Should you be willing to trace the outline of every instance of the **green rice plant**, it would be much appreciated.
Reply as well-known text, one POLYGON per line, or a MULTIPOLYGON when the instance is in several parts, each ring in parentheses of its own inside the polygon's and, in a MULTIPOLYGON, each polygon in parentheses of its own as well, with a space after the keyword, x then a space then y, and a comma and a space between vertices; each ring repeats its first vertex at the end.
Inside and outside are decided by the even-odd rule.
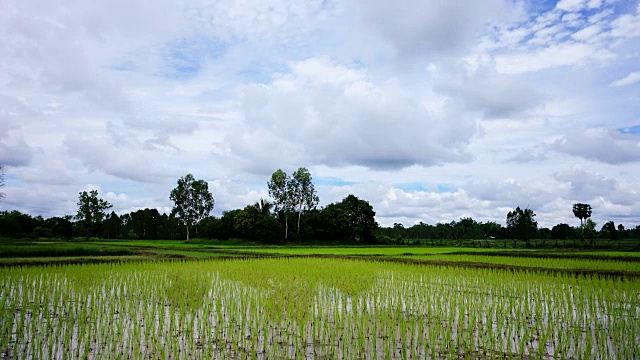
POLYGON ((428 262, 446 262, 466 264, 477 264, 500 265, 510 266, 522 268, 539 268, 548 269, 571 270, 596 271, 610 271, 631 272, 640 273, 640 261, 603 260, 566 258, 542 258, 538 257, 504 256, 473 255, 465 254, 430 254, 428 255, 417 255, 407 256, 406 258, 421 260, 428 262))
POLYGON ((0 301, 7 316, 0 319, 1 351, 11 357, 164 358, 276 358, 280 357, 353 358, 426 358, 487 356, 524 357, 550 356, 560 358, 586 353, 592 358, 603 358, 612 353, 622 358, 634 358, 639 352, 640 326, 638 322, 640 285, 638 280, 529 271, 513 272, 497 269, 482 269, 385 263, 322 258, 219 260, 80 265, 0 269, 0 301))

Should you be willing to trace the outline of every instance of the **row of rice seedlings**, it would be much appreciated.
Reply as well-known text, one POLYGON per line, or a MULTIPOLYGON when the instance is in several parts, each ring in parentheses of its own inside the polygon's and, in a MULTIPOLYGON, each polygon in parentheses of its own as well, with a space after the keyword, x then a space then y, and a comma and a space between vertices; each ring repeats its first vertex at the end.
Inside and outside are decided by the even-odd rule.
POLYGON ((408 256, 407 257, 423 260, 436 261, 465 262, 474 263, 484 263, 513 266, 561 269, 570 270, 570 269, 593 270, 622 271, 631 271, 640 272, 640 262, 612 260, 577 259, 569 258, 541 258, 510 256, 496 256, 480 255, 458 254, 436 254, 438 255, 408 256))
POLYGON ((154 358, 189 359, 194 357, 263 359, 278 358, 351 358, 416 359, 459 357, 574 357, 626 359, 640 357, 640 283, 636 280, 618 280, 593 277, 583 278, 527 272, 512 273, 503 270, 432 267, 326 259, 255 259, 249 260, 61 266, 57 267, 0 269, 0 303, 2 307, 0 351, 10 358, 154 358))

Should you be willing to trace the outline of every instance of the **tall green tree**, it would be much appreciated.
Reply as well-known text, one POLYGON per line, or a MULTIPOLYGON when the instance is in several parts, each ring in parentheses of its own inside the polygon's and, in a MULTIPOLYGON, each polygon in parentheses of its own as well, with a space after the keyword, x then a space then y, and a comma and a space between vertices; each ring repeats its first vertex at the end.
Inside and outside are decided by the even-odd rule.
POLYGON ((509 212, 506 219, 507 227, 514 239, 514 247, 517 247, 517 240, 518 238, 525 241, 527 247, 530 246, 530 238, 535 235, 537 230, 537 221, 534 219, 536 215, 532 210, 527 208, 522 209, 518 207, 514 210, 509 212))
POLYGON ((170 199, 175 203, 172 213, 177 219, 185 225, 187 241, 190 239, 190 228, 195 225, 212 211, 214 207, 214 200, 212 195, 209 191, 207 182, 203 180, 195 180, 192 174, 188 174, 177 181, 177 187, 172 190, 170 194, 170 199))
POLYGON ((294 172, 290 179, 289 186, 289 190, 291 193, 291 198, 294 209, 298 212, 297 227, 297 233, 300 234, 300 222, 302 214, 305 210, 310 210, 316 207, 319 201, 312 179, 311 175, 306 168, 300 168, 294 172))
POLYGON ((292 192, 290 187, 291 181, 285 172, 279 169, 273 173, 271 179, 268 183, 269 194, 274 201, 275 211, 278 212, 282 212, 285 220, 285 239, 288 239, 288 214, 293 211, 295 205, 293 199, 292 192))
POLYGON ((112 204, 98 197, 98 190, 91 190, 90 192, 84 191, 79 193, 79 198, 77 204, 79 208, 75 218, 83 224, 85 235, 87 239, 95 233, 98 227, 102 222, 105 217, 105 211, 113 206, 112 204))

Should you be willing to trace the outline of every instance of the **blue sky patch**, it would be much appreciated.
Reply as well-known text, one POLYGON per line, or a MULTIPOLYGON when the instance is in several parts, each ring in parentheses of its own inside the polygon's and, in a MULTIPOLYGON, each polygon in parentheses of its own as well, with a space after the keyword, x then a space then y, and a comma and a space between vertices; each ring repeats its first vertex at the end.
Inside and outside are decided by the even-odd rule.
POLYGON ((626 134, 636 135, 640 135, 640 125, 629 127, 616 129, 621 133, 626 134))
POLYGON ((401 189, 408 192, 415 191, 427 191, 423 184, 419 183, 402 183, 400 184, 394 184, 394 187, 401 189))
POLYGON ((120 180, 114 181, 106 181, 101 183, 101 187, 100 196, 104 198, 105 194, 109 192, 113 192, 117 195, 122 194, 127 194, 127 196, 134 198, 142 198, 147 197, 152 195, 148 190, 145 184, 138 182, 127 180, 124 181, 120 180))
POLYGON ((448 184, 437 184, 438 192, 443 193, 452 193, 457 191, 458 189, 458 187, 454 185, 448 184))
POLYGON ((314 183, 319 186, 331 187, 336 186, 347 186, 356 184, 356 182, 348 181, 342 179, 329 177, 319 177, 321 178, 316 178, 314 179, 314 183))
POLYGON ((166 64, 166 72, 162 75, 172 78, 187 78, 198 73, 201 69, 203 63, 209 60, 218 58, 223 55, 227 49, 228 45, 215 39, 201 36, 202 37, 184 38, 167 45, 164 50, 164 60, 166 64))
POLYGON ((238 73, 239 79, 246 82, 259 83, 265 84, 269 83, 273 80, 274 74, 283 73, 288 73, 290 70, 288 66, 281 64, 274 63, 256 62, 252 62, 238 73))
POLYGON ((121 63, 117 65, 112 67, 113 70, 122 71, 131 71, 136 69, 136 66, 134 62, 130 60, 128 60, 126 61, 121 63))
POLYGON ((531 17, 534 18, 547 12, 555 8, 558 1, 556 0, 545 0, 541 1, 534 1, 529 4, 529 12, 531 17))

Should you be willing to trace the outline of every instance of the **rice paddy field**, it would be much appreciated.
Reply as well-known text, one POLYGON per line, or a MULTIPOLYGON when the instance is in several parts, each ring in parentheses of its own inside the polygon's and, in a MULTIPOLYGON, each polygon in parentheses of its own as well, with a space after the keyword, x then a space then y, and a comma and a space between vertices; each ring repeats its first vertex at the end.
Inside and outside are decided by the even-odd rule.
POLYGON ((640 359, 640 276, 636 273, 638 262, 629 261, 627 255, 613 255, 610 261, 594 259, 564 259, 422 251, 397 248, 391 256, 311 256, 307 254, 267 257, 161 259, 89 264, 0 267, 0 351, 2 358, 29 359, 124 359, 182 359, 203 358, 230 359, 640 359), (493 268, 451 265, 455 262, 492 262, 507 268, 493 268), (422 257, 460 257, 442 262, 420 262, 422 257), (594 267, 591 273, 564 271, 568 268, 594 267), (525 268, 503 263, 528 261, 525 268), (599 272, 599 268, 623 270, 615 273, 599 272), (419 262, 390 261, 396 256, 419 262))

